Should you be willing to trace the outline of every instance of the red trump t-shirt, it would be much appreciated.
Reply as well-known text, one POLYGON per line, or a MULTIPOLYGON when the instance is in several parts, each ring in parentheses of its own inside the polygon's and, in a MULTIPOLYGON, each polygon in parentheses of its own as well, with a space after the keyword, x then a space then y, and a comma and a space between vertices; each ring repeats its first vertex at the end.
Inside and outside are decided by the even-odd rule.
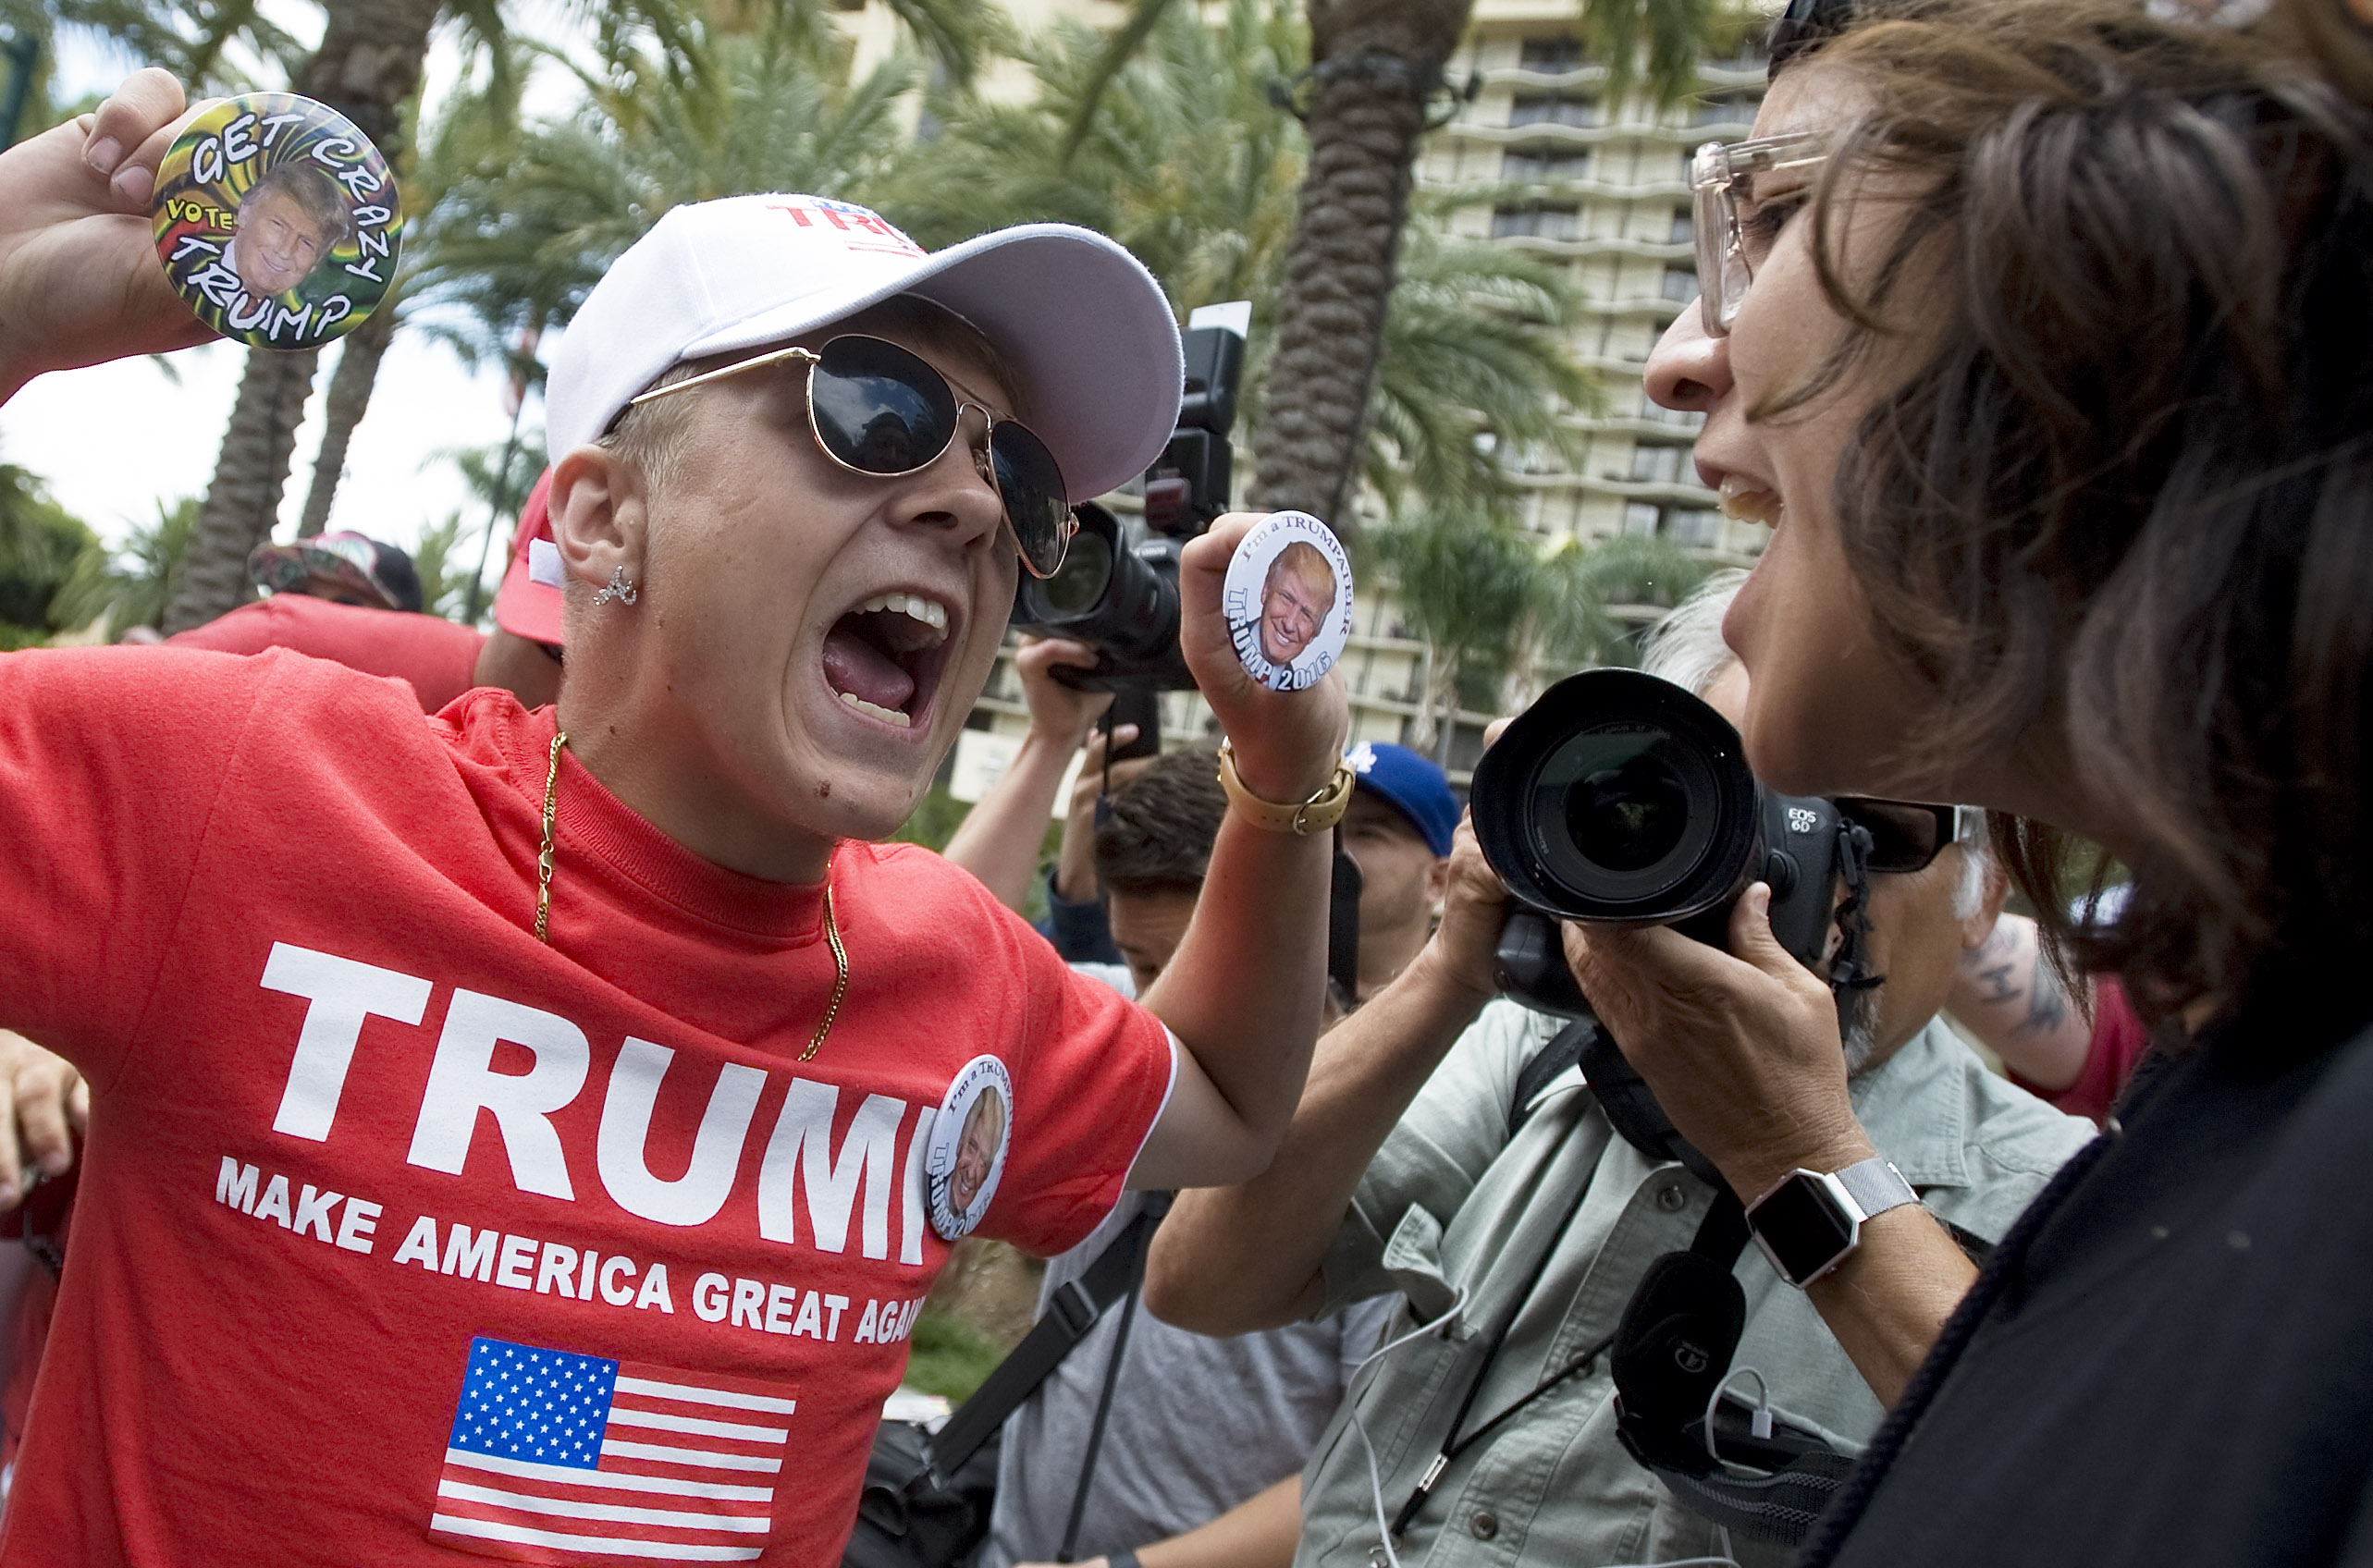
POLYGON ((916 1310, 965 1223, 1040 1253, 1071 1246, 1107 1211, 1170 1089, 1173 1048, 1161 1023, 1066 968, 972 879, 915 847, 842 844, 828 882, 849 977, 829 1035, 803 1060, 833 994, 822 889, 758 882, 702 861, 641 820, 563 754, 547 947, 532 934, 551 716, 488 689, 424 717, 396 685, 304 656, 95 649, 0 656, 1 1018, 61 1050, 90 1078, 93 1101, 73 1248, 0 1541, 0 1564, 441 1564, 490 1556, 552 1563, 838 1560, 881 1402, 900 1378, 916 1310))

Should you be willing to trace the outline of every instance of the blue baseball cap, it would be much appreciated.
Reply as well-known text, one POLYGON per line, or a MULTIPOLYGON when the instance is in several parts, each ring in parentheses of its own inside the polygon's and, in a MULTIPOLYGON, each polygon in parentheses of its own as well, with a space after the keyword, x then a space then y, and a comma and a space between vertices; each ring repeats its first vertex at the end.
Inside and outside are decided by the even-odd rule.
POLYGON ((1395 806, 1414 826, 1436 856, 1448 856, 1461 811, 1443 768, 1415 751, 1393 742, 1359 741, 1346 753, 1345 764, 1353 771, 1358 786, 1373 790, 1395 806))

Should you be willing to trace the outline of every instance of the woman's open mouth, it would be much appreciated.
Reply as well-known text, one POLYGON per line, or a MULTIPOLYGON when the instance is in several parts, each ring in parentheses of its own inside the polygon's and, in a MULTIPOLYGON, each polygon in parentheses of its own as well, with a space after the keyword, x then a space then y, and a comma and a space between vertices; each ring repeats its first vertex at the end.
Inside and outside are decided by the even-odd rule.
POLYGON ((946 605, 916 593, 897 591, 873 596, 841 617, 828 632, 821 650, 825 681, 843 704, 867 717, 901 729, 913 729, 927 719, 945 661, 952 616, 946 605))
POLYGON ((1755 522, 1777 528, 1784 513, 1779 496, 1736 473, 1723 475, 1718 495, 1718 508, 1723 515, 1733 520, 1755 522))

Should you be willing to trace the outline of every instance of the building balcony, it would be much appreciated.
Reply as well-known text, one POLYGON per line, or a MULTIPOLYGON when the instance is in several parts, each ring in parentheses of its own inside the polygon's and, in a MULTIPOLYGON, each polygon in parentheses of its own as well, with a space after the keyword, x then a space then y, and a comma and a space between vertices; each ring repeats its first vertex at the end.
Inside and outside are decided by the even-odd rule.
POLYGON ((1479 202, 1519 190, 1534 199, 1592 202, 1632 202, 1654 200, 1686 203, 1691 197, 1691 187, 1676 169, 1674 178, 1619 183, 1586 177, 1513 181, 1479 179, 1464 177, 1453 181, 1420 178, 1420 182, 1427 190, 1455 194, 1464 189, 1478 192, 1479 202))
POLYGON ((1638 437, 1670 439, 1676 433, 1693 435, 1703 425, 1703 415, 1658 409, 1653 413, 1576 418, 1570 422, 1578 428, 1599 433, 1629 435, 1638 437))
POLYGON ((1621 500, 1696 508, 1712 508, 1716 500, 1713 492, 1696 483, 1693 468, 1686 480, 1632 480, 1613 475, 1592 475, 1566 471, 1516 472, 1507 476, 1520 489, 1543 492, 1572 491, 1621 500))
POLYGON ((1746 137, 1751 119, 1730 119, 1709 125, 1677 124, 1624 120, 1580 127, 1547 119, 1515 125, 1484 123, 1463 114, 1432 134, 1449 140, 1499 146, 1520 141, 1589 147, 1621 141, 1643 141, 1666 143, 1678 150, 1692 148, 1709 140, 1736 141, 1746 137))
MULTIPOLYGON (((1532 234, 1493 235, 1494 242, 1559 261, 1610 256, 1676 263, 1694 261, 1696 252, 1692 242, 1672 243, 1641 239, 1604 236, 1567 238, 1532 234)), ((1681 301, 1658 297, 1642 296, 1617 301, 1588 303, 1589 310, 1613 313, 1635 313, 1653 305, 1669 316, 1681 301)))
MULTIPOLYGON (((1483 87, 1511 87, 1522 92, 1591 90, 1602 89, 1609 74, 1603 65, 1589 64, 1563 68, 1520 65, 1487 67, 1477 73, 1483 87)), ((1698 73, 1702 91, 1762 91, 1766 85, 1767 65, 1761 57, 1702 63, 1698 73)))

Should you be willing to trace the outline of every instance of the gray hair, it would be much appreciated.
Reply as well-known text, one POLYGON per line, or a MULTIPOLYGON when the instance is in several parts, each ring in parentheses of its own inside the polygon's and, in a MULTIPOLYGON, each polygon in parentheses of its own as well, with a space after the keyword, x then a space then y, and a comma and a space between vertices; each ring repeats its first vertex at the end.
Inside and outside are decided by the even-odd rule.
POLYGON ((1738 660, 1722 637, 1720 625, 1749 572, 1736 568, 1716 571, 1652 628, 1642 643, 1640 668, 1643 672, 1664 679, 1701 696, 1738 660))
POLYGON ((1952 910, 1956 920, 1967 921, 1978 914, 1986 898, 1988 877, 1994 863, 1989 840, 1982 834, 1974 838, 1962 838, 1959 842, 1962 856, 1961 873, 1953 892, 1952 910))

